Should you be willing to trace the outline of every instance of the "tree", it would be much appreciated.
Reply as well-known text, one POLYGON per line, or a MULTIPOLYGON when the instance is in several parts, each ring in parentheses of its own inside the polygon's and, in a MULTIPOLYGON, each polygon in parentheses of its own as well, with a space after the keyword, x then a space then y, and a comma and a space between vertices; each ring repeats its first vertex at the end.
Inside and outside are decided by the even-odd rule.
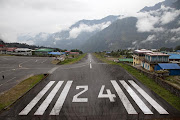
POLYGON ((160 51, 165 51, 172 52, 173 50, 173 48, 169 48, 164 47, 160 48, 160 51))
POLYGON ((78 53, 82 54, 84 53, 80 50, 76 49, 72 49, 71 52, 80 52, 78 53))
POLYGON ((175 51, 180 50, 180 45, 179 45, 175 47, 175 51))

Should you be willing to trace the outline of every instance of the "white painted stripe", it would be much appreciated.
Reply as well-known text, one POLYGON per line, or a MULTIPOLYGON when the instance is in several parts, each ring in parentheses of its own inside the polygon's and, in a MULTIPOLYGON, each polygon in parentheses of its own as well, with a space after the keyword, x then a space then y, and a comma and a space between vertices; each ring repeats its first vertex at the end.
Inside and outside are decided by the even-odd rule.
POLYGON ((156 110, 161 114, 170 114, 163 108, 153 99, 142 89, 132 80, 129 80, 129 83, 143 96, 156 110))
POLYGON ((19 68, 20 68, 23 66, 21 65, 25 63, 30 61, 32 60, 28 60, 26 61, 25 61, 19 64, 19 68))
POLYGON ((31 110, 38 102, 44 95, 54 83, 56 81, 50 81, 36 96, 23 110, 18 114, 21 115, 27 115, 31 110))
POLYGON ((90 69, 92 69, 92 66, 90 62, 90 69))
POLYGON ((42 63, 43 63, 47 61, 47 59, 41 62, 42 63))
POLYGON ((117 93, 125 108, 129 115, 130 114, 137 114, 137 113, 132 105, 122 90, 115 80, 111 80, 111 82, 117 93))
POLYGON ((130 87, 124 80, 120 80, 120 82, 124 87, 130 95, 132 98, 143 112, 145 114, 153 114, 151 111, 144 103, 137 95, 130 87))
POLYGON ((0 73, 7 72, 7 71, 11 71, 11 68, 10 70, 0 71, 0 73))
POLYGON ((3 85, 16 78, 16 77, 11 78, 13 79, 8 80, 2 84, 0 84, 1 87, 3 85))
POLYGON ((38 109, 34 114, 35 115, 43 115, 43 114, 47 108, 54 97, 58 91, 61 86, 63 82, 64 81, 59 81, 53 89, 49 94, 47 97, 43 102, 38 109))
POLYGON ((58 99, 51 112, 50 115, 59 115, 61 109, 63 105, 67 95, 69 91, 73 81, 68 81, 65 86, 62 92, 61 93, 61 94, 58 99))
POLYGON ((49 74, 52 74, 55 70, 59 68, 59 66, 57 67, 55 67, 48 71, 49 74))
POLYGON ((8 60, 10 59, 4 58, 2 59, 8 60))

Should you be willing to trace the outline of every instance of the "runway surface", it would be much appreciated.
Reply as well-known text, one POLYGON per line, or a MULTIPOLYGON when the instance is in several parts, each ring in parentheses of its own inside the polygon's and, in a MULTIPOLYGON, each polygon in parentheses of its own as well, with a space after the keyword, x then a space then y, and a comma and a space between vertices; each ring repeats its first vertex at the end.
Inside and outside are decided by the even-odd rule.
MULTIPOLYGON (((36 86, 27 94, 19 100, 8 110, 0 114, 0 119, 7 120, 24 120, 22 119, 31 120, 136 120, 143 119, 172 118, 180 119, 180 112, 171 106, 164 100, 126 72, 124 69, 119 66, 113 65, 109 65, 100 61, 96 58, 90 54, 77 63, 72 65, 50 66, 52 65, 43 66, 45 63, 41 66, 38 67, 45 68, 48 66, 50 74, 46 79, 41 82, 36 86)), ((24 64, 23 67, 32 68, 38 68, 36 65, 32 66, 28 64, 24 64)), ((19 64, 20 62, 16 63, 19 64)))
POLYGON ((51 64, 51 62, 53 58, 47 57, 31 57, 13 56, 0 56, 0 94, 1 94, 11 88, 18 83, 23 80, 30 77, 31 76, 38 74, 42 74, 47 73, 47 72, 57 66, 51 64), (4 74, 4 80, 2 77, 4 74))

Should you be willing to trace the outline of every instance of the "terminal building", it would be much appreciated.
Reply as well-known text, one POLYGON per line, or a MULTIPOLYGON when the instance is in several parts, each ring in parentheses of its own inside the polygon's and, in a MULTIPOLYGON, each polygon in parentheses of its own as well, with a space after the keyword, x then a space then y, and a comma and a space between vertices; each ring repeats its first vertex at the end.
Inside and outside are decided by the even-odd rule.
POLYGON ((30 55, 28 56, 32 55, 32 49, 26 48, 18 48, 13 51, 16 51, 12 54, 19 55, 30 55))

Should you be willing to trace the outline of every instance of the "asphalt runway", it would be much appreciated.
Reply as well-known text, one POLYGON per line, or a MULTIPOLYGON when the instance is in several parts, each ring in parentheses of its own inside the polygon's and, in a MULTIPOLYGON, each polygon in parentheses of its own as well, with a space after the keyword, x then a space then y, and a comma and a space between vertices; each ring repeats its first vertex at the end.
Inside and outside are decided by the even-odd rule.
POLYGON ((14 104, 10 109, 5 111, 0 114, 0 119, 5 120, 72 120, 133 120, 156 119, 176 119, 180 118, 180 112, 171 106, 164 100, 141 83, 130 75, 122 68, 118 66, 114 65, 109 65, 102 62, 90 54, 87 55, 87 56, 77 63, 72 65, 63 65, 54 67, 50 71, 51 73, 47 78, 41 82, 30 91, 23 97, 14 104))
POLYGON ((47 57, 31 57, 13 56, 0 56, 0 94, 1 94, 6 91, 13 87, 13 86, 17 84, 21 81, 31 76, 38 74, 42 74, 47 73, 47 72, 57 66, 51 64, 51 62, 53 58, 47 57), (4 80, 2 77, 4 74, 4 80))

